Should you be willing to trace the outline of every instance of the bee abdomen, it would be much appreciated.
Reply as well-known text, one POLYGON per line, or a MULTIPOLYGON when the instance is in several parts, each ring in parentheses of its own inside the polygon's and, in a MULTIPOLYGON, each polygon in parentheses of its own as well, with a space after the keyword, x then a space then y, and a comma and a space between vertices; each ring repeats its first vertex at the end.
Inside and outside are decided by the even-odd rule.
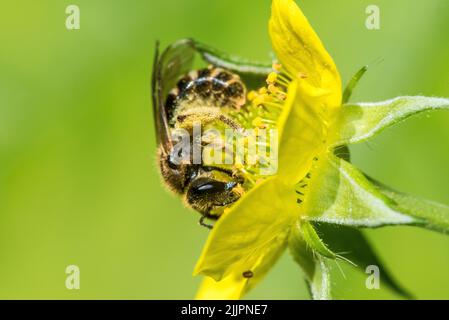
POLYGON ((246 89, 239 76, 223 69, 210 67, 200 70, 192 71, 179 80, 176 87, 171 91, 167 98, 166 103, 167 117, 171 119, 178 105, 184 102, 195 104, 199 103, 203 103, 209 106, 224 107, 229 107, 239 109, 246 103, 246 89))

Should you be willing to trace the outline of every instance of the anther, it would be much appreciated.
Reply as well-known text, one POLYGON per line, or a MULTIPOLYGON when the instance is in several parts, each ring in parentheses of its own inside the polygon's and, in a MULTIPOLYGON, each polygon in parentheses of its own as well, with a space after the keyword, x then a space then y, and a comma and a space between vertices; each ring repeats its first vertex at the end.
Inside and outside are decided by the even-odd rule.
POLYGON ((277 73, 273 72, 271 72, 268 76, 266 80, 267 84, 272 84, 276 83, 276 82, 278 75, 277 73))
POLYGON ((273 63, 272 68, 276 71, 280 71, 282 69, 282 65, 278 63, 273 63))
POLYGON ((256 96, 257 98, 257 94, 256 92, 252 90, 252 91, 249 92, 247 96, 248 101, 252 101, 255 100, 256 96))
POLYGON ((268 91, 271 93, 275 93, 279 92, 280 89, 273 84, 270 84, 268 87, 268 91))
POLYGON ((260 96, 258 96, 252 101, 255 106, 257 106, 262 105, 263 101, 263 98, 260 96))
POLYGON ((287 96, 284 92, 278 92, 277 96, 278 98, 279 99, 283 101, 284 100, 286 100, 287 96))

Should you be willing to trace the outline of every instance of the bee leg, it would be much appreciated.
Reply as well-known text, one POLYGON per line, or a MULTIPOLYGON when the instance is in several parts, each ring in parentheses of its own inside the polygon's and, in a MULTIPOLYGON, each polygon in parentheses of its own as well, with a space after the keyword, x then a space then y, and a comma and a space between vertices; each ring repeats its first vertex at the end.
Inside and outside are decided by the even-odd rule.
POLYGON ((199 225, 200 225, 209 229, 212 229, 213 227, 213 225, 208 224, 203 221, 208 217, 206 215, 202 215, 199 221, 199 225))

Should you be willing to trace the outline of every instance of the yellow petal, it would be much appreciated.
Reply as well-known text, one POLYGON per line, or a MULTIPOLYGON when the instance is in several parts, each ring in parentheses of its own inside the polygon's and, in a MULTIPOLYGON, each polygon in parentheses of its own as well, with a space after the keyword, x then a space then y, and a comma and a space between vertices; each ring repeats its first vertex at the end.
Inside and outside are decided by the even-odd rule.
POLYGON ((291 224, 297 216, 296 197, 293 190, 285 187, 277 177, 273 177, 256 186, 234 205, 231 210, 223 215, 215 225, 207 241, 200 258, 195 268, 194 274, 203 274, 219 281, 232 273, 242 279, 247 271, 251 271, 253 276, 249 282, 261 278, 276 260, 285 247, 286 239, 291 224))
POLYGON ((340 108, 342 94, 341 89, 341 81, 339 73, 333 60, 324 47, 321 41, 300 9, 293 0, 273 0, 272 5, 272 13, 269 25, 269 30, 273 48, 282 66, 291 74, 294 79, 301 78, 301 84, 300 89, 304 95, 314 97, 321 96, 320 104, 327 108, 340 108))
POLYGON ((195 299, 200 300, 237 300, 241 298, 245 288, 248 279, 235 275, 237 274, 231 274, 225 278, 220 281, 215 281, 214 279, 209 277, 205 277, 196 295, 195 299))
POLYGON ((300 181, 309 172, 314 158, 324 151, 326 147, 326 138, 327 128, 326 115, 321 108, 316 107, 316 103, 319 103, 320 97, 309 97, 306 99, 299 92, 298 82, 294 81, 290 85, 283 111, 278 121, 277 127, 279 131, 280 140, 279 149, 279 154, 278 177, 285 183, 292 186, 300 181))

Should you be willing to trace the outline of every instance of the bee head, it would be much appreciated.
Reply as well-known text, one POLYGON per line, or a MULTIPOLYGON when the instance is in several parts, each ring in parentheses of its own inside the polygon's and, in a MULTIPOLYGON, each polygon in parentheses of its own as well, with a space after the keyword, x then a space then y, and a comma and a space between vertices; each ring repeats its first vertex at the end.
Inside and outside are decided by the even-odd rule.
POLYGON ((222 214, 224 209, 238 200, 241 196, 242 192, 241 181, 230 173, 224 172, 220 170, 213 169, 209 171, 203 171, 204 170, 209 168, 202 168, 202 171, 191 182, 186 193, 186 200, 191 207, 204 215, 218 217, 222 214))
POLYGON ((174 192, 180 195, 184 194, 187 205, 200 213, 209 217, 218 217, 222 214, 224 209, 229 206, 240 198, 243 192, 241 185, 244 180, 240 177, 236 176, 230 171, 214 167, 200 165, 184 164, 177 164, 172 161, 172 157, 161 147, 158 151, 158 156, 160 171, 166 185, 174 192))

